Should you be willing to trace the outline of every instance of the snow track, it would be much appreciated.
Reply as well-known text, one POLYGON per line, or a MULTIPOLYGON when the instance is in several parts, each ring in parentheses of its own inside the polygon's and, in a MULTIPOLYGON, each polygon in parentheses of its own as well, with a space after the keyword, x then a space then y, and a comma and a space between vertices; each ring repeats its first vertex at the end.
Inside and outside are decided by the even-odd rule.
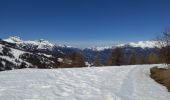
POLYGON ((168 93, 166 88, 158 84, 149 77, 149 68, 155 65, 139 65, 137 66, 119 66, 91 68, 83 68, 61 69, 25 69, 0 72, 0 100, 169 100, 170 96, 170 93, 168 93))
POLYGON ((139 66, 141 67, 136 67, 131 70, 126 77, 126 79, 125 79, 121 88, 119 94, 121 94, 121 98, 124 100, 168 100, 170 97, 170 92, 168 95, 167 92, 166 88, 158 84, 148 76, 151 74, 149 74, 150 70, 149 72, 149 67, 147 66, 139 66))

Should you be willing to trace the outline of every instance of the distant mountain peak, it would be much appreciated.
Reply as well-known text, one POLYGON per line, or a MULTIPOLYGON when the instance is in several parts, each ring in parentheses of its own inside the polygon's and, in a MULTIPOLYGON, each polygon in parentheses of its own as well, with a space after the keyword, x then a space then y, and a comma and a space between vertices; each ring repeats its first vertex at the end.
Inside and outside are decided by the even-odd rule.
POLYGON ((112 46, 102 46, 104 47, 100 46, 96 46, 88 48, 91 49, 95 51, 104 51, 102 50, 113 48, 112 46))
POLYGON ((9 38, 5 39, 4 40, 4 41, 12 43, 15 43, 22 42, 21 38, 17 36, 10 36, 9 38))
POLYGON ((17 44, 26 46, 27 45, 32 45, 37 46, 38 49, 51 49, 54 45, 54 44, 49 42, 49 41, 43 39, 37 40, 27 40, 25 41, 20 38, 21 37, 16 36, 12 36, 6 39, 2 39, 5 41, 11 43, 16 43, 17 44))
POLYGON ((139 47, 144 49, 145 48, 153 48, 158 47, 157 43, 158 45, 158 41, 139 41, 137 42, 130 42, 122 44, 115 45, 111 46, 102 46, 104 47, 98 46, 91 47, 88 49, 91 49, 95 51, 102 51, 106 49, 111 49, 117 47, 139 47))
POLYGON ((157 44, 159 42, 155 41, 140 41, 136 42, 129 42, 124 44, 120 44, 116 46, 122 47, 127 46, 136 47, 147 48, 151 48, 158 47, 157 44))
POLYGON ((47 41, 43 39, 39 39, 38 42, 42 42, 47 41))

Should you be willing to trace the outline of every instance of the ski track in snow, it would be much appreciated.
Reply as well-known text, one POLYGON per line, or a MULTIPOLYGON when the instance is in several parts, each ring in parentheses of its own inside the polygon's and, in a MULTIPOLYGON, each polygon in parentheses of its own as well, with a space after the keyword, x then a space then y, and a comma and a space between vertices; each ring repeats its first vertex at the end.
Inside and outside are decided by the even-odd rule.
POLYGON ((0 72, 0 100, 169 100, 170 94, 165 87, 157 83, 149 77, 149 68, 155 65, 137 65, 135 66, 123 66, 101 67, 84 68, 52 69, 24 69, 8 71, 0 72))

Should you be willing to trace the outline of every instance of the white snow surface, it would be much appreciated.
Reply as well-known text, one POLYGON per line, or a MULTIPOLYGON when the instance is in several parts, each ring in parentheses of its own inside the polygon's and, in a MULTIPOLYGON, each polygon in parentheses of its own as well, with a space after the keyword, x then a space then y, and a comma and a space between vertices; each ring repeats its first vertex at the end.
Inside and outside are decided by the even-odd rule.
POLYGON ((3 47, 2 49, 2 45, 0 45, 0 53, 2 53, 3 47))
POLYGON ((149 77, 150 73, 149 72, 149 68, 156 65, 138 65, 134 66, 123 66, 101 67, 76 68, 60 69, 24 69, 8 71, 0 72, 0 100, 169 100, 170 94, 165 87, 157 83, 149 77))
POLYGON ((58 58, 57 62, 58 61, 59 62, 63 62, 63 59, 62 58, 58 58))
POLYGON ((27 52, 24 51, 15 49, 11 48, 10 48, 12 52, 11 52, 14 56, 15 58, 19 59, 19 56, 27 52))

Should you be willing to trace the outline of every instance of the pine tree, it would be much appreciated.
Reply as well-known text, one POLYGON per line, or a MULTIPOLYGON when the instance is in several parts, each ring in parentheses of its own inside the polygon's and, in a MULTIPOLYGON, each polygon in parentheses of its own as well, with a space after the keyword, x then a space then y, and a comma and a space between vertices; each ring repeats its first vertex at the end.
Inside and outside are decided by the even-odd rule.
POLYGON ((137 61, 136 59, 136 55, 134 54, 133 54, 129 57, 129 61, 128 64, 131 65, 135 65, 137 61))
POLYGON ((100 57, 98 53, 97 52, 94 62, 94 66, 101 66, 100 57))
POLYGON ((153 53, 152 53, 148 56, 148 60, 149 64, 155 64, 159 63, 159 59, 157 55, 153 53))
POLYGON ((123 53, 121 48, 117 47, 118 48, 113 49, 110 59, 108 61, 108 65, 113 65, 120 66, 123 62, 123 53))
POLYGON ((163 47, 161 48, 160 53, 161 60, 162 62, 167 64, 169 67, 170 69, 170 43, 169 46, 163 47))
POLYGON ((145 57, 142 55, 138 57, 137 60, 137 64, 146 64, 145 57))
POLYGON ((84 57, 79 53, 76 52, 71 55, 72 65, 74 67, 85 67, 85 64, 84 57))

